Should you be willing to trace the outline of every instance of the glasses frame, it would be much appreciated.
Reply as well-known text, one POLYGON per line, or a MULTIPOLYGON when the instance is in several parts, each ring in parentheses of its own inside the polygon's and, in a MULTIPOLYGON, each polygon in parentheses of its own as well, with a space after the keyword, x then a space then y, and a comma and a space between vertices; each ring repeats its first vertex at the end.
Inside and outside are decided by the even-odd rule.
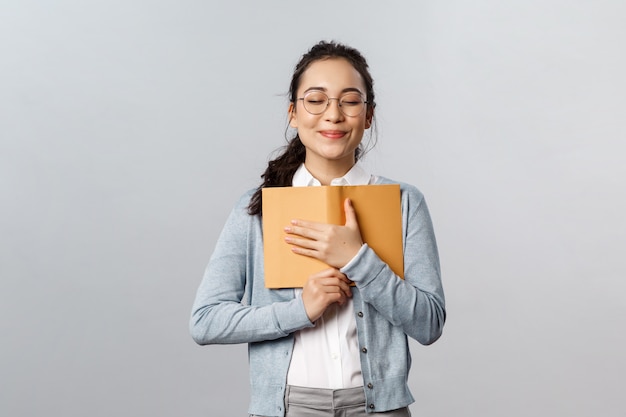
POLYGON ((298 101, 302 101, 304 109, 310 114, 315 115, 321 115, 327 110, 330 105, 331 100, 336 100, 339 109, 344 116, 349 117, 356 117, 360 116, 364 112, 366 108, 369 103, 367 100, 363 100, 363 96, 359 93, 355 92, 348 92, 340 97, 333 98, 328 96, 325 92, 321 91, 310 91, 306 93, 305 92, 304 96, 296 99, 298 101), (342 107, 341 99, 346 96, 351 94, 358 95, 362 101, 363 106, 361 110, 358 114, 354 115, 349 115, 345 113, 342 107), (310 111, 307 107, 305 103, 305 99, 312 94, 323 94, 326 98, 326 105, 323 110, 317 113, 310 111))

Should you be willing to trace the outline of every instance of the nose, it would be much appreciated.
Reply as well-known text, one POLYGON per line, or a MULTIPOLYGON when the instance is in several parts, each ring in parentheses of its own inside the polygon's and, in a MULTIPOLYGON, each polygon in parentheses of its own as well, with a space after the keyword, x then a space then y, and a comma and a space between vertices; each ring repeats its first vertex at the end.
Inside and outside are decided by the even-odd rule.
POLYGON ((324 113, 325 118, 330 121, 338 121, 342 120, 344 116, 342 111, 340 107, 339 98, 329 98, 327 107, 324 113))

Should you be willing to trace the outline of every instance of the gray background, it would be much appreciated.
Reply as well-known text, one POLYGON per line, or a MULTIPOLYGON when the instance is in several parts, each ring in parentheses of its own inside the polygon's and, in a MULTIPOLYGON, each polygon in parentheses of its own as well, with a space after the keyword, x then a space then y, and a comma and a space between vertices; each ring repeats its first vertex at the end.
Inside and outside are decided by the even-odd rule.
POLYGON ((441 341, 427 348, 412 342, 414 365, 409 383, 418 401, 411 409, 416 416, 622 416, 624 412, 626 255, 624 155, 626 95, 625 25, 626 5, 623 1, 411 1, 221 2, 161 0, 57 1, 2 1, 0 8, 0 351, 0 416, 245 416, 248 399, 246 346, 196 347, 187 333, 192 299, 225 218, 239 194, 256 185, 270 153, 285 142, 287 85, 296 60, 318 39, 337 39, 359 48, 369 59, 378 94, 378 145, 365 159, 371 171, 417 185, 428 198, 440 247, 449 318, 441 341))

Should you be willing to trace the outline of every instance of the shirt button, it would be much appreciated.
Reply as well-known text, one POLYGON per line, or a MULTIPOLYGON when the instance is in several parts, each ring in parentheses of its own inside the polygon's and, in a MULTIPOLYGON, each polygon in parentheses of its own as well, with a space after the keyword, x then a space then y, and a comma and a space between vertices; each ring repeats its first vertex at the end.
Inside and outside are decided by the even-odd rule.
POLYGON ((369 407, 370 409, 374 409, 375 408, 374 404, 370 404, 369 407))
POLYGON ((371 389, 373 388, 373 384, 372 383, 368 383, 367 386, 370 390, 371 389))
POLYGON ((358 317, 362 318, 363 317, 363 313, 362 312, 358 312, 357 315, 358 317))
POLYGON ((360 350, 364 353, 367 353, 367 349, 368 348, 364 347, 360 350))

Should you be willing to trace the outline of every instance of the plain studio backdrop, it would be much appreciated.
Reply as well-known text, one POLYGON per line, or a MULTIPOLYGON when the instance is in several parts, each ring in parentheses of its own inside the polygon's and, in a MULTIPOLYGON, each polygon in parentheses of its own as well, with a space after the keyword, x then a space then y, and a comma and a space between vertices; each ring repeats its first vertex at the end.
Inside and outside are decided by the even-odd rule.
POLYGON ((624 416, 626 360, 626 255, 626 171, 624 161, 626 133, 626 4, 622 1, 383 1, 247 2, 114 0, 104 1, 3 1, 0 7, 0 416, 244 416, 249 395, 246 345, 198 347, 188 335, 188 320, 194 295, 225 219, 238 196, 256 185, 271 153, 285 143, 288 82, 297 59, 319 39, 338 40, 360 49, 369 60, 377 94, 377 145, 364 161, 372 172, 419 186, 427 197, 438 238, 449 315, 442 339, 428 348, 411 341, 414 362, 409 383, 417 401, 411 408, 415 416, 624 416))

